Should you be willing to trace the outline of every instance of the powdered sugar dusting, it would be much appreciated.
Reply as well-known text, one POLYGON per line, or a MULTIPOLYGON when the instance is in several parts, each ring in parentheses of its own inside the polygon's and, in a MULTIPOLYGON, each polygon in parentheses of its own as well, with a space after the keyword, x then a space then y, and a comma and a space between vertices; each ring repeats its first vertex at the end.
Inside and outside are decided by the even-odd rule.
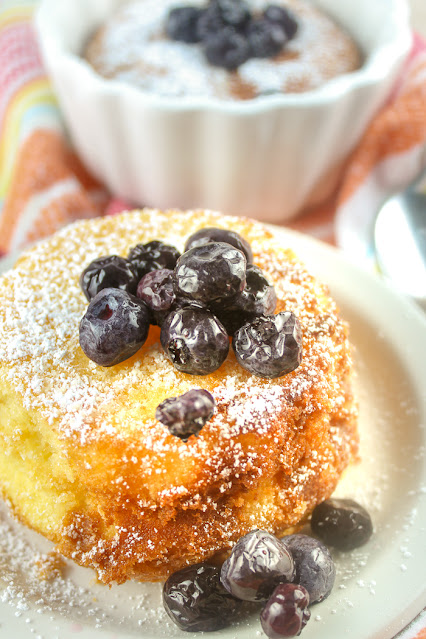
MULTIPOLYGON (((254 97, 262 92, 281 91, 294 92, 312 89, 319 86, 331 78, 353 70, 360 65, 359 52, 350 37, 334 24, 330 18, 307 3, 299 0, 287 0, 286 4, 293 10, 299 20, 299 28, 295 38, 289 42, 285 50, 273 59, 250 59, 239 68, 238 72, 230 74, 223 69, 209 65, 206 61, 200 45, 190 45, 166 38, 164 32, 165 19, 170 8, 176 5, 176 0, 139 0, 128 3, 121 8, 116 16, 112 17, 101 34, 89 45, 86 54, 90 62, 101 75, 128 83, 158 95, 171 96, 216 96, 227 99, 254 97)), ((253 12, 261 12, 267 3, 263 0, 248 0, 253 12)), ((192 5, 205 5, 204 0, 195 0, 192 5)))
POLYGON ((84 628, 103 629, 118 633, 139 632, 145 627, 158 628, 156 636, 175 636, 176 628, 168 619, 161 602, 161 585, 130 584, 126 586, 109 589, 94 583, 91 572, 73 565, 54 553, 53 545, 21 527, 11 520, 2 507, 0 513, 0 604, 2 608, 2 626, 10 628, 9 614, 23 633, 42 639, 61 639, 81 632, 84 628), (40 632, 40 623, 43 627, 47 623, 47 634, 40 632))
POLYGON ((284 391, 280 385, 272 383, 266 386, 254 386, 239 385, 235 378, 230 380, 227 385, 216 390, 215 394, 216 400, 219 404, 225 402, 228 406, 227 414, 229 421, 235 425, 235 434, 242 432, 247 428, 252 429, 254 423, 256 426, 256 431, 260 434, 268 430, 268 424, 271 417, 281 410, 284 391))
MULTIPOLYGON (((159 388, 164 388, 166 396, 180 394, 194 387, 194 378, 180 373, 173 368, 162 351, 158 340, 141 350, 135 362, 107 369, 97 366, 82 354, 78 341, 78 326, 87 304, 78 284, 79 276, 85 265, 96 257, 111 253, 125 255, 140 237, 141 241, 159 237, 181 249, 188 232, 182 230, 186 218, 175 218, 173 236, 168 232, 163 218, 154 211, 140 230, 138 213, 116 218, 117 229, 113 236, 102 233, 103 221, 98 222, 99 235, 95 233, 86 245, 80 225, 70 226, 49 243, 43 243, 24 256, 16 269, 3 276, 2 283, 7 296, 0 312, 0 339, 1 359, 7 379, 22 397, 25 408, 36 410, 51 424, 56 423, 62 436, 78 436, 81 443, 104 432, 113 434, 136 426, 116 422, 116 412, 103 409, 115 403, 125 389, 130 394, 144 381, 147 398, 152 393, 156 396, 159 388)), ((269 241, 263 239, 263 249, 256 260, 276 285, 278 295, 288 298, 287 308, 299 314, 305 331, 317 331, 319 338, 316 345, 306 357, 297 372, 278 382, 253 378, 237 365, 232 351, 223 367, 225 378, 220 385, 208 378, 197 378, 195 386, 207 382, 217 398, 227 402, 237 430, 247 427, 253 429, 268 428, 264 412, 273 414, 281 403, 285 387, 293 398, 304 396, 314 386, 329 385, 329 370, 318 369, 318 358, 330 365, 335 354, 329 350, 339 348, 329 336, 335 329, 337 319, 327 312, 319 331, 318 316, 305 311, 306 302, 317 294, 311 278, 296 261, 286 263, 287 272, 284 278, 280 277, 283 265, 276 251, 269 251, 269 241)), ((262 226, 251 229, 253 250, 257 252, 256 232, 262 233, 262 226)), ((153 441, 158 439, 158 431, 165 430, 162 425, 156 425, 153 441)), ((340 396, 331 394, 335 403, 341 401, 340 396)), ((323 395, 329 395, 331 389, 325 386, 323 395)))
MULTIPOLYGON (((222 495, 226 500, 241 483, 254 495, 259 481, 275 484, 269 473, 281 466, 280 454, 298 478, 295 482, 287 482, 281 500, 264 499, 247 507, 245 523, 252 526, 266 525, 288 507, 286 527, 302 518, 309 502, 298 498, 309 486, 322 464, 333 487, 337 478, 332 450, 339 451, 339 469, 349 463, 356 441, 352 396, 348 387, 352 369, 346 324, 339 318, 335 303, 288 249, 280 247, 261 224, 204 211, 187 212, 147 210, 73 224, 22 256, 15 268, 0 279, 3 298, 0 307, 0 378, 8 382, 0 390, 25 411, 21 417, 6 417, 15 438, 22 421, 32 435, 61 456, 60 474, 66 473, 67 499, 98 497, 100 483, 117 510, 105 505, 116 518, 113 523, 118 545, 107 535, 93 533, 86 523, 87 512, 63 504, 63 517, 71 510, 71 523, 51 514, 50 530, 64 525, 62 538, 75 559, 95 568, 103 581, 126 578, 127 563, 141 565, 157 560, 161 537, 142 522, 171 506, 206 513, 204 524, 191 527, 198 542, 188 541, 188 550, 201 559, 230 544, 240 520, 218 504, 222 495), (206 376, 190 376, 176 370, 161 351, 158 327, 151 327, 147 342, 133 357, 118 365, 104 369, 86 358, 79 345, 77 328, 88 304, 78 284, 81 271, 93 259, 110 254, 126 255, 136 243, 159 239, 182 250, 187 236, 202 226, 229 227, 243 235, 251 244, 255 260, 278 290, 277 311, 292 310, 302 325, 303 359, 298 369, 274 381, 253 376, 238 364, 232 350, 218 371, 206 376), (180 395, 192 388, 205 388, 213 394, 217 403, 215 413, 198 435, 185 442, 171 435, 166 427, 155 419, 156 406, 166 398, 180 395), (314 457, 307 451, 291 452, 290 443, 300 429, 302 442, 308 437, 310 422, 324 429, 328 443, 323 457, 314 457), (123 505, 131 498, 139 523, 129 522, 123 505), (148 537, 141 543, 142 532, 148 537)), ((163 575, 179 541, 168 540, 159 563, 163 575)))

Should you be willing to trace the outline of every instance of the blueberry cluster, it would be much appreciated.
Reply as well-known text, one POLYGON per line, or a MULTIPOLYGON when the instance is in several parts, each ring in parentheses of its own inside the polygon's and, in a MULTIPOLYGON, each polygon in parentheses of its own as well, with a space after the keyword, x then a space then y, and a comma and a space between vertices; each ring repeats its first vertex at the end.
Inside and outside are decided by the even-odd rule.
MULTIPOLYGON (((237 542, 228 558, 220 567, 207 564, 199 564, 185 568, 171 575, 163 587, 163 604, 170 618, 184 631, 214 631, 229 625, 239 613, 242 601, 259 602, 261 606, 260 620, 263 631, 271 639, 276 639, 298 636, 310 618, 309 606, 326 598, 333 588, 336 572, 335 565, 329 550, 322 541, 306 534, 293 534, 280 539, 263 530, 254 530, 243 537, 237 542)), ((372 532, 371 519, 363 508, 354 501, 333 499, 318 505, 314 510, 313 519, 326 536, 332 531, 333 545, 349 550, 360 545, 361 535, 365 544, 372 532), (353 527, 348 526, 349 510, 363 531, 363 535, 353 527), (359 518, 360 510, 367 515, 361 524, 359 518), (339 536, 345 542, 339 543, 339 536), (331 509, 334 515, 329 517, 331 509)))
POLYGON ((277 300, 274 288, 267 280, 260 268, 252 264, 252 251, 245 239, 235 232, 216 228, 204 228, 189 237, 182 255, 172 246, 156 241, 137 245, 131 249, 126 259, 115 255, 102 257, 90 263, 80 276, 80 285, 90 304, 81 322, 79 333, 81 348, 90 359, 103 366, 113 366, 132 356, 145 342, 150 324, 161 326, 160 341, 166 355, 178 370, 193 375, 205 375, 217 370, 228 355, 230 335, 237 360, 246 369, 256 375, 268 378, 279 377, 295 369, 301 362, 302 353, 300 324, 292 312, 283 312, 273 315, 277 300))
POLYGON ((166 21, 166 32, 169 38, 191 44, 199 42, 209 63, 231 71, 236 69, 250 58, 268 58, 276 56, 297 32, 298 24, 292 13, 282 5, 269 4, 262 13, 253 14, 245 0, 210 0, 206 7, 187 6, 189 5, 174 7, 169 11, 166 21))
POLYGON ((139 282, 146 273, 174 267, 180 254, 175 248, 157 241, 153 241, 143 245, 138 245, 131 249, 127 259, 116 255, 104 256, 94 260, 85 268, 80 277, 80 285, 89 303, 87 310, 80 323, 79 330, 79 339, 81 348, 88 357, 99 365, 108 367, 118 364, 135 354, 145 344, 152 319, 151 310, 142 298, 137 296, 139 282))

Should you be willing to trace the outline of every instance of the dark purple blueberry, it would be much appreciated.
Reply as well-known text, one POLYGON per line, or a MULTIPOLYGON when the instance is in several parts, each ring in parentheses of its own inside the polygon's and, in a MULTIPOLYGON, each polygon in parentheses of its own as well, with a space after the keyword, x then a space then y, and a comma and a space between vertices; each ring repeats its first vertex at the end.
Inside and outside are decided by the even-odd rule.
POLYGON ((215 401, 213 397, 207 390, 201 389, 193 389, 177 397, 168 398, 161 402, 157 408, 155 415, 156 419, 167 426, 171 434, 186 440, 192 435, 197 436, 199 432, 205 424, 213 415, 215 406, 215 401))
POLYGON ((195 301, 184 298, 176 297, 175 301, 170 309, 170 310, 162 312, 155 312, 152 322, 161 327, 168 316, 172 312, 180 310, 184 308, 192 308, 200 310, 206 310, 205 306, 195 301))
POLYGON ((204 52, 207 60, 211 65, 224 68, 229 71, 234 71, 250 58, 250 47, 245 35, 238 33, 233 27, 225 26, 222 30, 212 34, 204 40, 204 52))
POLYGON ((212 242, 224 242, 233 246, 244 253, 248 264, 253 263, 253 254, 249 243, 240 235, 234 231, 213 227, 207 227, 199 230, 194 233, 187 239, 184 250, 186 251, 197 246, 200 246, 212 242))
POLYGON ((209 4, 202 12, 199 18, 197 26, 197 33, 199 40, 204 42, 210 36, 223 30, 225 23, 219 9, 215 6, 209 4))
POLYGON ((260 268, 252 264, 248 264, 246 271, 246 285, 242 292, 239 294, 228 303, 223 304, 219 302, 218 304, 211 306, 211 310, 219 319, 231 336, 244 324, 258 316, 273 314, 276 308, 277 298, 274 287, 268 281, 260 268))
POLYGON ((251 57, 262 58, 269 58, 278 54, 283 48, 288 38, 282 26, 272 22, 264 18, 258 18, 251 21, 247 30, 247 38, 249 45, 251 57))
POLYGON ((85 354, 92 360, 98 364, 106 367, 115 365, 129 358, 139 350, 146 340, 148 334, 150 322, 148 309, 143 301, 121 289, 107 288, 102 290, 91 300, 79 326, 79 335, 80 345, 85 354))
POLYGON ((294 574, 294 563, 291 555, 286 546, 275 536, 263 530, 254 530, 242 537, 235 545, 229 557, 222 566, 221 573, 221 581, 223 585, 231 594, 239 599, 249 601, 260 601, 268 598, 277 584, 286 581, 292 581, 294 574))
POLYGON ((123 290, 133 294, 136 290, 137 284, 139 279, 136 270, 130 262, 124 258, 116 255, 111 255, 98 258, 94 260, 85 268, 80 277, 80 285, 86 297, 89 301, 101 290, 107 288, 115 288, 123 290))
POLYGON ((221 31, 226 27, 230 27, 235 31, 243 32, 251 17, 250 11, 246 3, 242 0, 211 0, 199 19, 197 27, 198 29, 198 36, 200 40, 204 41, 213 35, 221 31))
POLYGON ((309 595, 305 588, 297 584, 286 583, 278 585, 262 611, 260 618, 262 628, 266 635, 271 639, 279 639, 290 637, 298 636, 310 618, 310 612, 308 608, 309 602, 309 595))
POLYGON ((274 4, 268 5, 263 13, 265 19, 271 22, 279 25, 283 28, 288 39, 292 39, 295 35, 298 29, 298 23, 293 13, 283 6, 274 4))
POLYGON ((173 311, 171 311, 164 321, 161 328, 160 339, 163 348, 167 356, 176 368, 183 372, 194 375, 204 375, 212 372, 219 368, 226 358, 229 350, 229 340, 226 331, 217 318, 208 310, 197 307, 186 307, 173 311))
POLYGON ((291 552, 295 565, 295 574, 294 581, 305 588, 309 594, 310 603, 320 602, 330 594, 334 584, 336 573, 336 568, 329 550, 322 542, 310 536, 302 534, 294 534, 281 538, 283 542, 291 552))
POLYGON ((200 8, 189 6, 173 7, 167 15, 165 28, 167 34, 170 39, 187 43, 195 43, 199 41, 198 31, 197 27, 199 18, 203 12, 200 8))
POLYGON ((325 544, 336 548, 345 551, 351 550, 364 544, 368 541, 373 531, 373 525, 369 514, 362 506, 353 500, 347 499, 330 498, 324 501, 315 507, 312 514, 311 523, 312 530, 325 544))
POLYGON ((244 254, 227 243, 219 242, 213 242, 192 248, 182 254, 177 263, 174 273, 174 285, 176 296, 186 297, 203 304, 231 298, 238 294, 245 286, 246 259, 244 254))
POLYGON ((176 299, 173 287, 173 271, 169 269, 158 269, 145 274, 140 281, 137 288, 137 297, 143 300, 148 307, 151 313, 151 321, 156 324, 161 325, 164 319, 175 303, 176 299))
POLYGON ((237 30, 242 30, 250 20, 251 16, 250 10, 247 4, 244 0, 210 0, 210 8, 217 10, 220 14, 224 23, 225 24, 230 26, 237 30))
POLYGON ((145 244, 138 244, 130 250, 127 259, 133 264, 137 271, 140 280, 146 273, 160 269, 168 269, 173 270, 180 255, 179 251, 174 247, 157 240, 153 240, 145 244))
POLYGON ((251 320, 235 332, 233 339, 233 348, 235 352, 236 358, 240 365, 252 373, 261 377, 274 378, 282 376, 294 370, 300 364, 302 356, 301 330, 299 322, 292 312, 281 312, 275 315, 264 315, 251 320))
POLYGON ((236 614, 240 603, 227 592, 221 584, 219 578, 220 568, 206 564, 198 564, 186 567, 176 572, 169 577, 163 587, 163 604, 168 615, 181 630, 194 632, 199 631, 213 631, 221 629, 229 625, 236 614))

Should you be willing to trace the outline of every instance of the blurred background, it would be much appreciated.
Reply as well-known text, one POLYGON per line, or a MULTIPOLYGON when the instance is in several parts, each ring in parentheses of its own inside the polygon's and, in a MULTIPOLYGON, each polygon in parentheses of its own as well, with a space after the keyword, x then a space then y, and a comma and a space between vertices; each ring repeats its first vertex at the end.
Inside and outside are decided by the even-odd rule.
POLYGON ((412 13, 412 23, 414 28, 426 38, 426 0, 410 0, 411 9, 412 13))

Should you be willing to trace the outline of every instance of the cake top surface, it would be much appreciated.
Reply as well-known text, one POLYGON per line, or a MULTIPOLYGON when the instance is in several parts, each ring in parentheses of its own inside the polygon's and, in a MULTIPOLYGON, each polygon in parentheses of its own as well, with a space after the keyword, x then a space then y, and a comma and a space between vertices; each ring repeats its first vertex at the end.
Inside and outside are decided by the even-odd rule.
MULTIPOLYGON (((300 92, 317 87, 335 76, 354 70, 361 65, 360 51, 350 35, 323 12, 309 3, 298 0, 287 0, 285 5, 294 12, 299 26, 295 37, 286 44, 283 51, 272 59, 266 58, 252 58, 241 65, 237 72, 230 74, 225 70, 208 64, 200 45, 191 45, 166 38, 164 28, 168 10, 177 5, 176 0, 133 0, 120 8, 91 39, 85 53, 88 60, 100 74, 108 78, 115 78, 159 95, 169 96, 188 95, 217 96, 221 98, 247 99, 270 91, 300 92)), ((247 0, 252 12, 261 12, 268 3, 263 0, 247 0)), ((195 0, 191 5, 205 6, 205 0, 195 0)))
POLYGON ((310 275, 289 250, 279 246, 268 231, 260 224, 207 212, 181 213, 146 210, 126 213, 119 216, 75 223, 23 254, 15 267, 1 277, 0 334, 0 368, 2 377, 21 396, 24 407, 37 413, 61 439, 69 439, 83 446, 94 440, 143 435, 144 447, 152 452, 191 456, 220 440, 230 440, 244 433, 267 433, 274 415, 282 414, 284 403, 291 407, 303 404, 304 410, 313 412, 319 407, 337 411, 344 401, 338 375, 333 372, 339 358, 347 355, 346 327, 338 317, 336 306, 323 287, 310 275), (147 342, 137 354, 117 366, 103 368, 86 358, 79 345, 79 323, 87 307, 87 302, 79 286, 79 276, 84 267, 95 258, 113 253, 126 256, 130 248, 140 242, 160 239, 182 250, 186 237, 202 226, 219 226, 236 230, 251 243, 255 264, 261 267, 276 289, 278 300, 277 310, 292 310, 302 323, 304 355, 302 363, 296 370, 281 378, 270 380, 255 377, 239 366, 231 349, 223 365, 214 373, 203 376, 188 375, 177 371, 167 359, 161 348, 158 327, 152 327, 147 342), (154 418, 156 406, 165 398, 181 394, 193 388, 205 388, 215 396, 218 409, 206 428, 210 433, 209 438, 193 437, 186 443, 170 435, 166 427, 154 418))

